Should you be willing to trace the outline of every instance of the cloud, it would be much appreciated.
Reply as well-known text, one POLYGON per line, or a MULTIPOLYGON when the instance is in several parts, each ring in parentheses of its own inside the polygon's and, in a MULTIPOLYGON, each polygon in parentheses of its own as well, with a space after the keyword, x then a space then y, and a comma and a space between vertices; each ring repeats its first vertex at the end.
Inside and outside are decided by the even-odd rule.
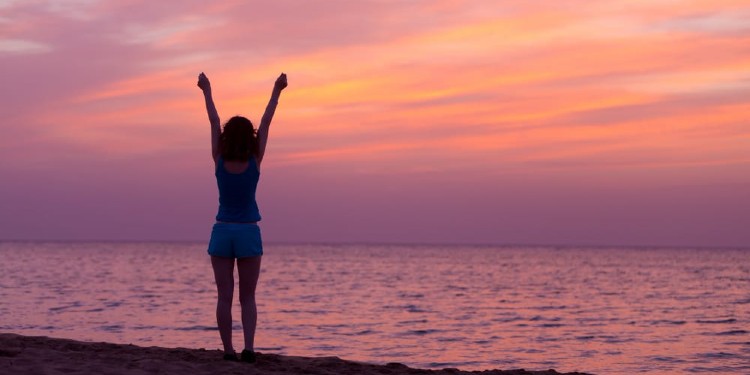
POLYGON ((34 54, 48 52, 52 49, 50 46, 40 43, 28 40, 12 39, 2 39, 0 42, 0 55, 5 53, 10 54, 34 54))

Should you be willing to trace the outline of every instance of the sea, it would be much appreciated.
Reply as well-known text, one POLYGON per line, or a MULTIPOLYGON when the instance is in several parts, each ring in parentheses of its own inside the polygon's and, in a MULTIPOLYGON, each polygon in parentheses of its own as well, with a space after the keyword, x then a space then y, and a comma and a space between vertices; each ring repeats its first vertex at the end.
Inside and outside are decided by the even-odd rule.
MULTIPOLYGON (((456 368, 464 370, 509 369, 579 371, 597 374, 676 374, 693 373, 750 374, 750 249, 672 248, 467 246, 463 245, 266 244, 257 294, 259 312, 256 351, 298 356, 336 356, 344 359, 374 363, 398 362, 421 369, 456 368)), ((152 346, 221 349, 221 344, 215 324, 215 285, 205 243, 132 242, 0 242, 0 332, 152 346)), ((240 350, 243 345, 236 287, 234 314, 234 344, 240 350)))

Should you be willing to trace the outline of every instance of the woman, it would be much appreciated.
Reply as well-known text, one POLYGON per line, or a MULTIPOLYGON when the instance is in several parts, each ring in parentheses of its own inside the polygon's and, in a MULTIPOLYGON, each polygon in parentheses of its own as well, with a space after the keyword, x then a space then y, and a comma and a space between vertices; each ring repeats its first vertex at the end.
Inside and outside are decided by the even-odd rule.
POLYGON ((257 317, 255 290, 260 271, 261 257, 263 253, 260 232, 257 222, 261 219, 255 197, 255 193, 268 137, 269 128, 282 90, 287 86, 287 77, 283 72, 275 82, 271 97, 256 133, 252 123, 246 118, 239 116, 232 117, 221 130, 219 117, 213 100, 210 83, 205 74, 201 73, 198 78, 198 86, 203 92, 211 129, 211 144, 219 195, 219 207, 208 248, 215 277, 218 293, 216 315, 219 332, 223 344, 225 360, 238 360, 232 344, 232 318, 231 309, 234 286, 234 265, 236 257, 239 279, 239 291, 245 347, 241 354, 241 361, 255 363, 254 340, 257 317))

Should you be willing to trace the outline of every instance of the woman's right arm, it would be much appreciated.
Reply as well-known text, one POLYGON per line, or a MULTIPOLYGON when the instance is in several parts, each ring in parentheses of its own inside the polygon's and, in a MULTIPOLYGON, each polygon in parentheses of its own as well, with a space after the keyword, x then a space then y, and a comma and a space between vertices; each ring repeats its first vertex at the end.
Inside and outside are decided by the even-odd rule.
POLYGON ((219 148, 219 142, 221 131, 220 119, 213 100, 211 90, 210 81, 204 73, 201 73, 198 78, 198 86, 203 91, 207 113, 211 126, 211 144, 213 160, 216 162, 220 153, 219 148))
POLYGON ((262 160, 265 152, 271 122, 273 118, 278 102, 278 100, 282 90, 287 87, 287 77, 285 73, 282 73, 275 82, 272 93, 260 123, 257 134, 258 140, 258 154, 257 159, 259 164, 262 160))

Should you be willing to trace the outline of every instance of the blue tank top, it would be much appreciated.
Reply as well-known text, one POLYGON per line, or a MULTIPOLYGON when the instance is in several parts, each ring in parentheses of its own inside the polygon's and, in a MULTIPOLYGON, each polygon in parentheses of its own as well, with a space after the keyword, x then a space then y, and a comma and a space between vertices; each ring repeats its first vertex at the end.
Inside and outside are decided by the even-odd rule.
POLYGON ((219 208, 216 217, 216 221, 244 223, 260 221, 261 219, 255 197, 257 185, 260 174, 257 163, 252 157, 248 162, 248 166, 244 172, 238 174, 230 173, 225 170, 223 158, 219 157, 218 160, 215 174, 219 191, 219 208))

